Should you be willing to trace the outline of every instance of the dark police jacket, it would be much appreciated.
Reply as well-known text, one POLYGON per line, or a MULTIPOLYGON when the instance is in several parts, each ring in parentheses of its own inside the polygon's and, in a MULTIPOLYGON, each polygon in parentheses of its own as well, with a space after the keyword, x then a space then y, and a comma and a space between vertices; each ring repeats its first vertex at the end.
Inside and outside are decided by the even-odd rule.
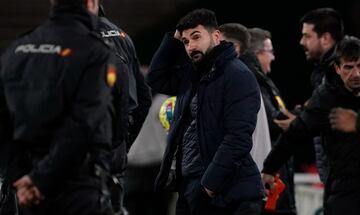
MULTIPOLYGON (((206 170, 201 179, 201 185, 217 193, 214 201, 220 204, 228 204, 244 200, 258 199, 263 196, 263 188, 258 170, 255 163, 249 153, 252 146, 252 133, 255 127, 257 113, 260 106, 259 90, 254 76, 237 57, 232 44, 224 42, 214 48, 206 64, 199 70, 203 75, 197 88, 198 101, 197 122, 197 133, 199 141, 201 160, 206 170)), ((168 135, 168 144, 164 156, 160 172, 155 185, 156 189, 161 189, 165 188, 174 156, 177 156, 177 179, 180 180, 181 169, 181 148, 184 131, 184 111, 188 106, 191 99, 192 80, 197 74, 184 51, 183 44, 177 40, 169 33, 165 37, 151 62, 148 78, 148 84, 158 92, 177 96, 176 104, 174 112, 174 120, 168 135)))
POLYGON ((2 167, 7 167, 7 171, 2 170, 9 183, 28 173, 33 182, 45 196, 58 193, 70 178, 74 179, 81 173, 89 174, 90 170, 85 169, 84 162, 88 154, 103 156, 101 152, 105 152, 110 148, 111 140, 111 118, 109 112, 111 108, 111 87, 113 79, 107 75, 110 50, 94 32, 97 18, 80 9, 64 7, 57 7, 46 22, 27 34, 16 40, 7 50, 1 58, 0 89, 0 154, 2 167))
POLYGON ((122 173, 125 168, 127 159, 127 147, 129 127, 129 103, 130 99, 129 92, 129 75, 130 75, 127 55, 125 51, 126 49, 121 45, 123 44, 120 31, 109 21, 105 18, 101 17, 97 31, 98 31, 105 42, 109 44, 114 54, 113 57, 117 70, 117 74, 119 78, 117 78, 116 83, 112 92, 113 96, 113 102, 115 113, 113 123, 113 134, 112 147, 110 159, 110 168, 112 174, 117 174, 122 173))
POLYGON ((110 41, 112 46, 113 51, 115 52, 116 58, 121 58, 124 62, 126 66, 127 73, 128 79, 128 96, 129 98, 128 111, 130 111, 129 137, 127 149, 128 151, 131 145, 136 138, 144 122, 149 110, 152 101, 151 94, 149 86, 145 82, 144 77, 140 70, 140 63, 136 52, 135 47, 129 35, 124 32, 124 31, 104 17, 100 17, 100 25, 98 30, 104 40, 110 41))
POLYGON ((265 160, 263 172, 271 174, 274 174, 295 151, 298 147, 302 147, 305 138, 320 134, 324 142, 326 153, 329 163, 329 174, 325 186, 325 209, 328 214, 358 214, 360 207, 358 201, 360 197, 360 137, 358 133, 353 134, 340 132, 332 130, 329 121, 329 114, 332 108, 341 107, 351 109, 358 112, 360 105, 360 98, 353 95, 345 88, 341 79, 334 70, 329 70, 326 74, 325 83, 316 89, 313 94, 304 110, 291 124, 288 131, 286 131, 265 160))

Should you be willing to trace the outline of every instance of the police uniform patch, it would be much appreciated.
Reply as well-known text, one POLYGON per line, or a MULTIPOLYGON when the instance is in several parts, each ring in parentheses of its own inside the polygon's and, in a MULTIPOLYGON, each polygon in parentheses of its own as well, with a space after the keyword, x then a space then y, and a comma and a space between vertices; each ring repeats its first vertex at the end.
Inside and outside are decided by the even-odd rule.
POLYGON ((62 57, 66 57, 71 55, 72 51, 71 49, 67 48, 66 48, 62 50, 60 54, 62 57))
POLYGON ((114 87, 114 86, 116 82, 117 77, 116 70, 115 66, 110 64, 107 69, 106 80, 109 87, 114 87))
POLYGON ((125 38, 126 36, 125 32, 120 32, 120 37, 125 38))

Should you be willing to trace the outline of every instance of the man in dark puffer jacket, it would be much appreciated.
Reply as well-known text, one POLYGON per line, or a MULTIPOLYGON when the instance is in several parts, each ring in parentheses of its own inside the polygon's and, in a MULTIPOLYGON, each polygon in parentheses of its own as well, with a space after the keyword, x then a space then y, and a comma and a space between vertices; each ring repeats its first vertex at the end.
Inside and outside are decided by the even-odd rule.
POLYGON ((260 93, 254 76, 236 56, 234 46, 230 43, 221 40, 214 12, 204 9, 199 9, 191 12, 178 22, 176 34, 167 34, 152 60, 148 77, 148 82, 150 86, 160 93, 177 96, 173 122, 168 135, 168 143, 163 160, 160 172, 155 185, 157 189, 163 189, 170 185, 172 164, 176 159, 175 187, 179 194, 177 205, 177 214, 206 214, 219 215, 234 214, 241 215, 260 214, 261 200, 263 196, 263 188, 256 165, 249 152, 252 146, 252 136, 255 126, 257 113, 259 109, 260 93))

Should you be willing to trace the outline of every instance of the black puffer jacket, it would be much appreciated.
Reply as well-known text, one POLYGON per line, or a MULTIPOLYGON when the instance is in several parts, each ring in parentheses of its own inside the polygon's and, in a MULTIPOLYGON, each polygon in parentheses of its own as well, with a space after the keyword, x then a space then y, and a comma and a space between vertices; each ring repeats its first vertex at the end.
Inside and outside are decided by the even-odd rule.
POLYGON ((360 137, 358 133, 354 134, 347 134, 338 132, 331 129, 328 116, 332 108, 339 107, 348 108, 358 112, 360 108, 360 98, 353 95, 344 87, 342 81, 335 71, 331 70, 326 73, 325 83, 318 88, 310 99, 308 105, 298 118, 294 120, 289 129, 278 142, 265 161, 263 172, 271 174, 274 174, 281 166, 295 151, 298 147, 302 147, 304 137, 312 136, 320 134, 325 144, 326 154, 329 161, 329 175, 325 185, 325 210, 326 214, 354 214, 358 214, 360 209, 359 201, 360 195, 360 137))
MULTIPOLYGON (((252 133, 255 127, 257 113, 260 106, 259 90, 254 76, 241 61, 237 59, 234 47, 229 43, 224 42, 213 49, 207 62, 199 71, 204 74, 197 89, 198 100, 197 127, 201 159, 206 171, 201 180, 202 185, 218 193, 214 201, 218 204, 229 204, 235 202, 263 198, 263 186, 255 163, 249 154, 252 144, 252 133)), ((191 99, 192 80, 196 74, 193 66, 190 62, 186 63, 188 58, 184 53, 184 47, 182 43, 171 36, 174 34, 167 34, 152 60, 148 77, 148 84, 158 92, 177 96, 174 114, 174 121, 168 135, 168 142, 161 168, 156 183, 156 189, 163 189, 166 185, 174 156, 177 155, 178 160, 177 164, 178 180, 180 179, 181 149, 184 126, 183 114, 191 99)))
MULTIPOLYGON (((280 108, 285 108, 285 104, 282 99, 279 90, 270 78, 263 72, 260 64, 255 54, 251 53, 244 53, 240 58, 249 68, 255 75, 259 84, 264 103, 268 121, 272 146, 282 133, 282 129, 274 123, 274 119, 279 119, 280 113, 281 115, 280 108)), ((286 184, 286 188, 280 196, 279 200, 277 201, 276 212, 279 214, 285 213, 288 214, 296 214, 295 198, 294 191, 294 170, 293 159, 291 159, 285 163, 279 171, 280 177, 285 184, 286 184)))

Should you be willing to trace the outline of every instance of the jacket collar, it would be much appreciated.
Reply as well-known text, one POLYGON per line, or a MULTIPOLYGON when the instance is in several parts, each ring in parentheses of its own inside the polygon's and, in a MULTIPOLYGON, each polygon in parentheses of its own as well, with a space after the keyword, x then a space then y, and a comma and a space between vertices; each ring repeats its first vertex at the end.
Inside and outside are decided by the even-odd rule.
POLYGON ((256 54, 251 52, 246 52, 239 57, 246 65, 255 75, 258 81, 265 81, 269 78, 268 77, 263 70, 259 61, 256 56, 256 54))
POLYGON ((326 52, 319 60, 314 62, 315 67, 313 72, 321 72, 326 71, 328 66, 334 61, 335 57, 335 52, 336 46, 334 46, 326 52))
POLYGON ((328 65, 334 60, 335 56, 335 52, 336 46, 334 46, 326 52, 322 57, 319 62, 320 65, 328 65))
POLYGON ((58 7, 54 7, 50 13, 50 20, 59 20, 68 21, 75 20, 81 23, 82 24, 91 31, 95 31, 97 29, 99 21, 97 16, 90 13, 83 8, 82 7, 70 6, 56 6, 58 7))
POLYGON ((222 71, 221 70, 217 70, 216 67, 221 67, 224 63, 226 61, 229 59, 234 58, 236 57, 236 53, 233 44, 225 41, 221 41, 219 45, 214 47, 205 57, 202 62, 196 65, 195 66, 195 72, 197 76, 200 74, 201 81, 208 81, 212 79, 216 74, 214 73, 218 73, 222 71))

